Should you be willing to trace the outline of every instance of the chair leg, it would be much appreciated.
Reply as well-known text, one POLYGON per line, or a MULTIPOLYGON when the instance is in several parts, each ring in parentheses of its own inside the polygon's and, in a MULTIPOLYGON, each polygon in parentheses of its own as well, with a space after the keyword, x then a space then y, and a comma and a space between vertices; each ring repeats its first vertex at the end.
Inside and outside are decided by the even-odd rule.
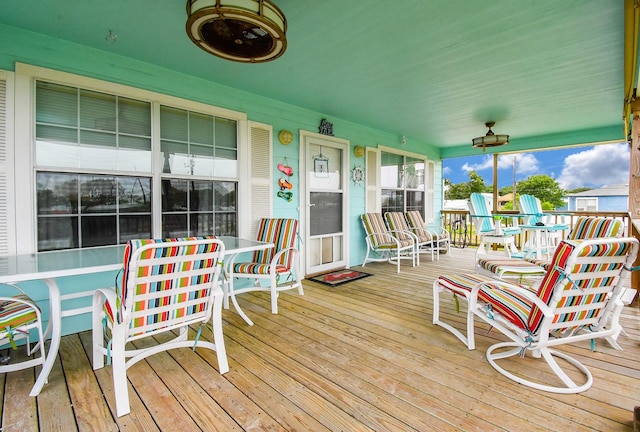
POLYGON ((116 406, 116 415, 120 417, 130 413, 130 405, 126 372, 126 365, 124 341, 124 329, 117 329, 114 325, 112 348, 112 370, 114 385, 114 391, 116 406))
POLYGON ((433 324, 438 325, 446 329, 452 333, 461 341, 465 344, 469 350, 475 350, 474 327, 474 315, 467 305, 467 317, 466 328, 467 334, 466 336, 460 331, 449 324, 441 321, 439 316, 440 302, 440 293, 444 292, 452 294, 458 299, 464 296, 456 294, 445 288, 441 288, 437 279, 433 285, 433 324))
POLYGON ((270 278, 270 290, 271 310, 272 314, 276 314, 278 313, 278 309, 277 302, 279 294, 277 284, 277 274, 273 273, 270 278))
MULTIPOLYGON (((59 349, 61 337, 61 330, 62 318, 60 306, 61 303, 59 290, 56 282, 52 279, 45 279, 44 281, 49 290, 49 300, 50 312, 49 325, 51 325, 51 340, 49 348, 49 353, 45 360, 40 373, 29 395, 34 397, 39 394, 44 384, 48 382, 48 377, 53 367, 59 349)), ((44 334, 42 336, 40 348, 44 354, 44 334)))
POLYGON ((104 336, 102 320, 102 303, 98 301, 100 297, 94 295, 94 300, 92 322, 92 362, 93 370, 101 369, 104 365, 104 336))

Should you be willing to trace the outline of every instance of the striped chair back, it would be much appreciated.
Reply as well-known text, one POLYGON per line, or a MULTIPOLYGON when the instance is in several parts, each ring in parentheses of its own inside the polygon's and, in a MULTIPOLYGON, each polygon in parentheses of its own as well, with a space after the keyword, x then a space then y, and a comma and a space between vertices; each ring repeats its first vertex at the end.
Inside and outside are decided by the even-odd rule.
POLYGON ((619 237, 623 235, 623 225, 620 220, 608 218, 601 218, 581 216, 577 218, 575 223, 567 236, 567 240, 579 240, 599 238, 610 237, 619 237))
MULTIPOLYGON (((165 328, 179 322, 183 325, 185 321, 192 320, 196 321, 209 313, 212 302, 214 288, 218 282, 225 246, 213 236, 164 239, 141 239, 128 241, 124 253, 124 263, 120 283, 116 282, 116 305, 118 309, 117 319, 119 324, 130 320, 129 336, 145 333, 165 328)), ((109 319, 114 319, 113 311, 109 311, 108 302, 104 306, 109 319)))
POLYGON ((376 248, 386 245, 396 245, 395 241, 389 233, 382 216, 380 213, 365 213, 361 215, 361 219, 364 229, 371 244, 371 247, 376 248))
POLYGON ((412 238, 410 234, 411 231, 403 212, 386 212, 385 217, 388 226, 391 231, 391 234, 401 241, 404 240, 411 240, 412 238))
MULTIPOLYGON (((276 218, 263 218, 260 222, 256 239, 259 241, 273 243, 274 248, 254 252, 252 261, 255 263, 270 264, 275 254, 284 249, 295 247, 295 243, 298 229, 298 222, 296 219, 276 218)), ((277 263, 278 266, 283 266, 287 270, 291 270, 293 263, 293 252, 287 251, 281 255, 277 263)))
POLYGON ((406 218, 409 226, 412 231, 416 234, 421 231, 423 231, 426 227, 424 220, 420 212, 416 210, 406 212, 406 218))
MULTIPOLYGON (((557 248, 548 270, 538 286, 537 296, 552 309, 554 314, 550 331, 571 332, 580 328, 597 325, 605 307, 612 308, 612 303, 603 301, 607 295, 618 295, 622 289, 622 272, 631 267, 637 253, 638 243, 635 239, 611 238, 577 241, 562 241, 557 248)), ((536 334, 541 328, 544 318, 542 310, 534 304, 528 316, 527 329, 531 334, 536 334)))

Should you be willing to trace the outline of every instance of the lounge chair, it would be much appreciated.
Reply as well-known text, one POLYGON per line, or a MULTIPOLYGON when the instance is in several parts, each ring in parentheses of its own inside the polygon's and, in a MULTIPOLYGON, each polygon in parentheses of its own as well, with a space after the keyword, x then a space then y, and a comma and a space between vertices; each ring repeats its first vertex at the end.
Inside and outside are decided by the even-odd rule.
MULTIPOLYGON (((270 292, 271 312, 276 315, 278 311, 277 300, 281 291, 297 289, 299 294, 303 296, 302 277, 299 267, 299 252, 296 247, 298 224, 297 219, 277 218, 263 218, 260 222, 256 240, 274 244, 273 248, 254 252, 250 261, 246 262, 235 262, 230 265, 227 274, 227 289, 225 306, 228 306, 228 299, 230 295, 236 296, 243 293, 255 291, 266 291, 270 292), (234 282, 235 278, 245 278, 253 281, 253 285, 248 287, 234 288, 234 282), (268 286, 261 286, 261 280, 268 281, 268 286)), ((254 324, 239 307, 238 311, 249 325, 254 324)))
POLYGON ((407 211, 405 214, 408 225, 412 232, 422 239, 426 239, 430 237, 436 242, 436 255, 438 259, 441 252, 445 251, 450 257, 451 253, 451 240, 449 232, 443 227, 436 229, 427 227, 421 214, 419 211, 407 211))
POLYGON ((368 261, 374 262, 387 261, 397 265, 397 272, 400 273, 400 263, 402 259, 410 259, 414 268, 416 264, 416 247, 415 242, 411 236, 407 236, 400 239, 389 231, 380 213, 366 213, 361 215, 361 220, 365 234, 365 239, 367 246, 367 251, 362 266, 364 267, 368 261))
MULTIPOLYGON (((584 391, 591 386, 593 379, 588 369, 574 358, 554 350, 555 346, 590 340, 593 346, 595 339, 603 338, 619 349, 615 339, 621 330, 619 318, 623 305, 621 299, 625 293, 623 282, 637 255, 638 249, 638 240, 634 238, 603 238, 582 241, 568 240, 561 242, 555 252, 552 262, 543 278, 531 289, 519 285, 475 275, 442 275, 434 283, 434 323, 450 331, 470 349, 475 347, 473 319, 478 317, 506 336, 511 342, 500 342, 489 347, 486 355, 490 364, 503 375, 522 384, 545 391, 561 393, 574 393, 584 391), (466 336, 452 326, 439 320, 439 295, 443 292, 451 293, 468 300, 467 329, 466 336), (522 356, 530 352, 534 358, 543 358, 559 379, 557 383, 539 382, 530 377, 526 368, 513 372, 508 371, 499 361, 504 358, 522 356), (559 357, 577 368, 584 376, 584 382, 576 384, 565 372, 553 357, 559 357)), ((511 363, 511 368, 518 368, 511 363)))
POLYGON ((226 373, 229 369, 222 330, 222 309, 224 294, 220 286, 220 278, 225 248, 222 242, 212 237, 195 237, 180 239, 157 240, 149 239, 128 241, 124 255, 124 265, 114 289, 99 289, 94 293, 93 308, 93 370, 103 368, 105 357, 113 363, 112 369, 117 417, 130 413, 127 372, 132 365, 153 354, 175 348, 188 347, 194 349, 198 346, 216 351, 219 373, 226 373), (201 332, 209 322, 212 326, 213 342, 207 341, 201 336, 201 332), (128 343, 143 340, 146 348, 135 349, 128 343), (155 337, 161 334, 168 334, 172 339, 160 343, 155 337))
POLYGON ((416 231, 411 229, 405 217, 405 214, 401 212, 386 212, 384 216, 390 232, 400 240, 412 239, 415 245, 416 259, 416 264, 420 265, 420 254, 425 253, 431 255, 431 260, 435 261, 438 251, 438 246, 437 237, 430 232, 425 230, 420 230, 416 231))
POLYGON ((471 217, 475 227, 475 233, 480 236, 480 242, 477 252, 478 255, 485 254, 487 245, 496 244, 503 244, 505 254, 509 257, 520 254, 515 244, 515 235, 520 234, 521 230, 517 225, 517 216, 513 215, 494 215, 489 208, 489 204, 483 194, 477 193, 471 193, 469 201, 470 218, 471 217), (513 218, 515 226, 506 227, 502 227, 502 218, 513 218))

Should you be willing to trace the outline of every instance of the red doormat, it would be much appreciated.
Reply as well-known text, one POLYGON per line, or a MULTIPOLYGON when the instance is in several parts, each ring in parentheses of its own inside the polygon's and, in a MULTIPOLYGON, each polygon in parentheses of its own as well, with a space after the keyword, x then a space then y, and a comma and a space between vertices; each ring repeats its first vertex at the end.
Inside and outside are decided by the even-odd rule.
POLYGON ((344 269, 342 270, 336 271, 321 275, 316 276, 309 278, 309 280, 317 282, 334 287, 340 285, 356 280, 364 278, 373 275, 368 273, 363 272, 349 269, 344 269))

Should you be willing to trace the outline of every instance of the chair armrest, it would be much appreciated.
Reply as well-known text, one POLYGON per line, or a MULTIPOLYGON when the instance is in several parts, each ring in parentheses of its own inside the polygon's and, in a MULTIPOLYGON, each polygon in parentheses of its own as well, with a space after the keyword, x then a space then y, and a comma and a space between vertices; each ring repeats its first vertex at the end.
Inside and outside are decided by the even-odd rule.
POLYGON ((108 303, 115 316, 114 315, 114 319, 117 319, 118 311, 116 304, 116 293, 114 289, 110 288, 99 288, 94 291, 93 298, 93 312, 94 314, 99 311, 101 311, 104 303, 108 303))
MULTIPOLYGON (((389 233, 402 233, 409 236, 412 240, 415 245, 418 241, 418 239, 417 235, 410 231, 404 230, 389 230, 389 233)), ((392 235, 398 242, 399 245, 399 243, 397 237, 392 235)))
POLYGON ((371 240, 374 236, 379 235, 384 235, 388 236, 391 240, 395 242, 398 248, 400 247, 400 243, 398 239, 387 231, 381 233, 376 232, 369 234, 366 235, 366 240, 370 247, 372 248, 373 243, 371 240))

